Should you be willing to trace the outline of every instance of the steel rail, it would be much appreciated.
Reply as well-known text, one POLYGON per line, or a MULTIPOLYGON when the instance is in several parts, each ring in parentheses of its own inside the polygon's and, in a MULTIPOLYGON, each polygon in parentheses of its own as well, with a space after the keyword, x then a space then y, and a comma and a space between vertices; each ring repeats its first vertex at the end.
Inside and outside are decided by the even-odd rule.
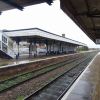
MULTIPOLYGON (((83 62, 87 60, 88 58, 89 57, 86 58, 77 64, 72 68, 68 70, 62 74, 52 81, 48 83, 44 86, 40 88, 40 89, 35 92, 24 98, 24 100, 32 100, 29 98, 32 98, 34 94, 36 96, 38 94, 44 89, 51 85, 52 84, 58 79, 73 69, 79 65, 83 62)), ((80 72, 79 76, 81 74, 80 72)), ((77 78, 76 77, 76 79, 77 79, 77 78)), ((74 79, 74 81, 75 81, 75 80, 74 79)), ((69 87, 70 87, 70 86, 69 85, 69 87)))
MULTIPOLYGON (((76 59, 74 58, 67 61, 64 61, 56 64, 53 64, 53 65, 47 66, 43 68, 41 68, 28 73, 26 73, 18 76, 12 77, 12 78, 10 78, 11 79, 5 80, 5 81, 1 81, 0 84, 3 84, 4 82, 9 81, 16 79, 16 78, 20 77, 20 76, 25 75, 25 74, 34 73, 37 71, 37 72, 43 70, 44 69, 58 64, 61 64, 61 65, 58 66, 54 68, 52 68, 51 70, 45 71, 46 72, 40 73, 37 75, 34 76, 30 78, 8 87, 2 90, 0 90, 0 93, 7 91, 7 90, 17 87, 18 85, 20 85, 32 79, 33 79, 40 76, 43 75, 51 71, 70 63, 78 60, 78 59, 80 59, 80 57, 77 58, 76 59), (63 62, 65 62, 63 63, 63 62), (62 63, 62 64, 61 63, 62 63)), ((83 57, 83 58, 85 58, 83 57)))

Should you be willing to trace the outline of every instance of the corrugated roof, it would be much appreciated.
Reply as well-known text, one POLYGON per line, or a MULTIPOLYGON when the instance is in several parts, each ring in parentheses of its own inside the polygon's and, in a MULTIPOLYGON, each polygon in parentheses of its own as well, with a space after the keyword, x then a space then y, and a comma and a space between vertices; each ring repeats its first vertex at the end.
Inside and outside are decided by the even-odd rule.
POLYGON ((61 2, 61 9, 67 14, 68 14, 71 19, 73 19, 73 21, 87 34, 96 44, 96 39, 100 39, 100 0, 60 0, 61 2))
POLYGON ((17 9, 22 10, 23 10, 25 6, 28 6, 37 4, 46 2, 46 4, 47 2, 50 6, 53 1, 54 0, 0 0, 0 10, 1 12, 4 11, 17 8, 17 9))
MULTIPOLYGON (((60 0, 61 8, 65 13, 69 15, 69 17, 73 19, 76 24, 89 36, 94 42, 98 42, 99 41, 96 41, 98 38, 100 43, 100 0, 60 0)), ((26 6, 42 3, 46 2, 49 4, 50 4, 54 1, 52 0, 0 0, 0 12, 7 10, 8 10, 16 8, 20 10, 24 10, 22 9, 26 6)))

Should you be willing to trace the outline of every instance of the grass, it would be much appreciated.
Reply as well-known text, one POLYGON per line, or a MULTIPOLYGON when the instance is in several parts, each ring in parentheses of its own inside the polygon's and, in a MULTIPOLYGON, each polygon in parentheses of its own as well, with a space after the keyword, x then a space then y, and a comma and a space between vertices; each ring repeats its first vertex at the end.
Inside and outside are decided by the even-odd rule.
POLYGON ((15 99, 18 100, 24 100, 24 96, 19 96, 15 99))
POLYGON ((9 64, 7 63, 2 63, 1 65, 0 63, 0 67, 7 65, 9 64))
MULTIPOLYGON (((6 89, 9 88, 15 85, 29 79, 31 79, 32 77, 36 77, 37 76, 45 73, 49 71, 53 70, 59 67, 63 67, 67 63, 66 61, 62 62, 53 65, 51 65, 51 67, 49 66, 49 67, 46 67, 40 70, 38 70, 36 72, 30 72, 23 75, 21 75, 15 78, 15 79, 11 79, 11 80, 8 79, 8 80, 5 81, 6 81, 0 84, 0 92, 1 92, 6 89)), ((73 63, 76 63, 77 61, 74 62, 73 63)), ((78 61, 79 62, 79 61, 78 61)))
MULTIPOLYGON (((0 84, 0 92, 1 92, 6 89, 8 88, 11 87, 19 83, 23 82, 23 81, 27 80, 33 77, 35 77, 44 73, 53 70, 54 69, 62 66, 62 67, 67 64, 66 63, 68 63, 65 61, 61 63, 61 62, 56 65, 56 64, 52 65, 51 66, 43 68, 42 69, 35 72, 30 72, 25 74, 20 75, 17 77, 15 79, 7 80, 6 81, 0 84)), ((72 63, 71 64, 75 64, 79 62, 79 60, 72 63)), ((22 99, 18 99, 18 100, 22 100, 22 99)), ((22 98, 19 96, 19 97, 22 98)), ((69 63, 70 64, 70 63, 69 63)))
POLYGON ((63 62, 57 63, 57 66, 56 64, 52 65, 46 67, 41 69, 42 70, 37 70, 35 73, 35 71, 24 74, 18 76, 14 79, 12 78, 7 80, 2 83, 0 83, 0 92, 2 92, 2 91, 15 85, 24 81, 32 78, 32 77, 36 77, 37 76, 45 73, 54 69, 62 66, 66 64, 68 62, 65 61, 63 62))

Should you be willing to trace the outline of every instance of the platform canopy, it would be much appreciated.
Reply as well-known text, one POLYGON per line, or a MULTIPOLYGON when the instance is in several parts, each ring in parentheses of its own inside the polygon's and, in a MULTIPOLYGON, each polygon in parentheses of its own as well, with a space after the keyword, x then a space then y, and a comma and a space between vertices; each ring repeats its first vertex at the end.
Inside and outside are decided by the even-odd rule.
POLYGON ((1 12, 12 9, 16 8, 20 10, 23 10, 25 6, 27 6, 37 4, 46 2, 46 4, 47 2, 50 6, 53 1, 51 0, 0 0, 0 10, 1 12))
POLYGON ((34 40, 39 41, 43 40, 44 42, 44 40, 51 41, 56 41, 70 44, 82 46, 88 46, 85 44, 74 40, 64 37, 61 36, 47 31, 37 28, 28 28, 30 29, 26 29, 12 30, 3 30, 4 33, 11 38, 16 41, 17 40, 19 39, 21 41, 25 40, 32 41, 34 40))
POLYGON ((99 43, 100 45, 100 0, 60 0, 61 2, 60 1, 61 9, 68 15, 69 15, 70 18, 73 19, 74 22, 88 35, 94 42, 98 44, 99 43))
MULTIPOLYGON (((95 43, 99 43, 100 45, 100 0, 60 0, 61 9, 68 15, 69 15, 70 18, 73 19, 74 22, 89 36, 95 43)), ((23 10, 25 6, 26 6, 42 3, 46 2, 47 3, 50 5, 55 0, 0 0, 0 12, 2 13, 4 11, 16 8, 20 10, 23 10)))

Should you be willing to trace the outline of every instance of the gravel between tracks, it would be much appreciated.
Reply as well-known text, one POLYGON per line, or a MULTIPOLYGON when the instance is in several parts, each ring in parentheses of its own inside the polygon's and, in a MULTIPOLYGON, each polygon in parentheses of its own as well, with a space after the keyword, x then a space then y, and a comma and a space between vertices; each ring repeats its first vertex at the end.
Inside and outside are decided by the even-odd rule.
POLYGON ((59 62, 64 61, 66 59, 67 60, 73 58, 75 58, 79 56, 83 56, 85 54, 75 54, 70 56, 66 56, 62 57, 64 56, 60 57, 51 59, 43 60, 44 61, 39 61, 31 63, 24 65, 20 65, 6 68, 0 69, 0 80, 4 80, 5 79, 13 76, 19 74, 34 70, 35 70, 44 66, 45 66, 59 62))
POLYGON ((30 94, 31 92, 35 91, 46 84, 48 81, 51 81, 49 80, 57 76, 57 74, 58 76, 60 72, 61 73, 66 72, 64 71, 68 69, 68 67, 62 67, 60 68, 59 68, 48 73, 42 76, 40 76, 37 78, 36 78, 24 83, 24 84, 18 86, 13 89, 10 90, 6 92, 0 94, 0 100, 17 100, 15 99, 21 96, 26 96, 30 94))

